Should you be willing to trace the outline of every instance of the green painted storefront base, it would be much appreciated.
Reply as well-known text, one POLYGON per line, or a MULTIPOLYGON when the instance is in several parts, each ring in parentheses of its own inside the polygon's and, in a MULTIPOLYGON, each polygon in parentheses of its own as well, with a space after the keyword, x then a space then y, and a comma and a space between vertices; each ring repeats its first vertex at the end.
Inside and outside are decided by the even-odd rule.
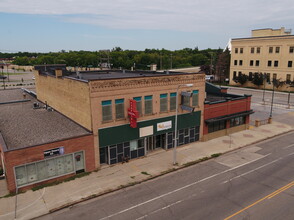
MULTIPOLYGON (((174 131, 175 125, 175 116, 168 117, 160 118, 157 119, 139 122, 137 128, 131 128, 129 124, 108 128, 100 129, 98 130, 99 138, 99 146, 102 147, 116 144, 126 142, 132 140, 136 140, 141 138, 139 135, 140 128, 148 127, 149 126, 153 126, 153 131, 154 131, 152 135, 158 135, 174 131), (160 131, 157 131, 157 123, 167 122, 168 121, 172 121, 172 128, 160 131)), ((178 130, 182 129, 196 126, 200 126, 201 110, 196 112, 178 115, 178 130)))

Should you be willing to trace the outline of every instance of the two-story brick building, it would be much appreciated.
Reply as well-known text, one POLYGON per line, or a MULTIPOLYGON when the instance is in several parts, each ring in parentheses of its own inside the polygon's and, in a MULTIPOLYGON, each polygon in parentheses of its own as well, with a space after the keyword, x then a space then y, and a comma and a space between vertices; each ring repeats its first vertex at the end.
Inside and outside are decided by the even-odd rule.
POLYGON ((205 92, 205 75, 200 73, 163 72, 147 71, 117 71, 113 70, 69 73, 57 66, 50 69, 46 66, 36 66, 36 89, 38 99, 54 108, 84 127, 93 132, 95 148, 95 163, 98 168, 102 163, 111 164, 119 162, 124 158, 135 158, 147 155, 151 151, 161 148, 168 149, 173 147, 174 141, 176 98, 183 108, 179 108, 178 127, 178 144, 182 145, 202 139, 203 111, 205 92), (137 126, 131 128, 129 113, 133 101, 138 111, 137 126), (183 85, 194 84, 188 88, 183 85), (184 110, 193 110, 192 113, 184 110))

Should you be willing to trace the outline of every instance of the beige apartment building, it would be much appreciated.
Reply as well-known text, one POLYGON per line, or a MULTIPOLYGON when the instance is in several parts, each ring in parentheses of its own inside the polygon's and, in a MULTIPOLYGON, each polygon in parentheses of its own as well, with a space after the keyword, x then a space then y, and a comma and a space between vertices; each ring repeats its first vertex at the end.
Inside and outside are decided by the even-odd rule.
POLYGON ((265 85, 266 88, 272 88, 271 82, 275 79, 285 82, 281 90, 290 90, 289 84, 294 81, 294 35, 291 35, 291 30, 287 30, 283 27, 279 29, 262 29, 252 30, 252 36, 248 38, 237 38, 231 40, 231 55, 230 78, 230 85, 234 85, 238 84, 233 79, 240 74, 245 74, 249 76, 249 81, 243 86, 254 86, 251 82, 255 73, 261 73, 266 74, 265 85))

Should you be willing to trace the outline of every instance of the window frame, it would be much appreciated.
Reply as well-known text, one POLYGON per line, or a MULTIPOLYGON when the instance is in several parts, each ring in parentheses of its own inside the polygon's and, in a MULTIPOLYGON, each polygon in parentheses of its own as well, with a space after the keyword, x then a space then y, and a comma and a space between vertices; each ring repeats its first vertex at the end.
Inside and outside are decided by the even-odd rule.
POLYGON ((106 122, 111 121, 113 120, 112 111, 112 100, 104 100, 101 102, 102 110, 102 122, 106 122), (107 107, 109 107, 110 111, 109 115, 105 115, 104 112, 107 107))
POLYGON ((153 113, 153 96, 151 95, 146 95, 148 96, 144 96, 144 115, 152 115, 153 113), (147 105, 151 104, 150 105, 152 106, 148 106, 148 107, 147 109, 147 105), (146 110, 150 110, 150 112, 148 111, 146 110))
POLYGON ((125 113, 124 106, 125 108, 124 104, 124 100, 123 98, 121 99, 115 99, 115 116, 116 120, 125 119, 125 113), (122 112, 118 112, 120 111, 122 110, 122 112))
POLYGON ((167 112, 168 110, 168 94, 166 93, 162 94, 160 94, 160 112, 167 112))

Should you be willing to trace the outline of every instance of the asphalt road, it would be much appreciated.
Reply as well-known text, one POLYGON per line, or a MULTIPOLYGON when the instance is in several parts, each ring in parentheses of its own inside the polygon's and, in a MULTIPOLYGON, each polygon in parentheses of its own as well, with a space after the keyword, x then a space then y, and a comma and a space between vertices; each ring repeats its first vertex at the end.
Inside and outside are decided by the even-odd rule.
POLYGON ((245 219, 258 220, 262 219, 271 220, 275 219, 293 220, 294 212, 294 144, 293 138, 294 132, 292 132, 224 155, 169 174, 153 180, 84 202, 39 218, 44 220, 59 219, 65 220, 70 219, 159 219, 206 219, 210 220, 219 219, 245 219))

